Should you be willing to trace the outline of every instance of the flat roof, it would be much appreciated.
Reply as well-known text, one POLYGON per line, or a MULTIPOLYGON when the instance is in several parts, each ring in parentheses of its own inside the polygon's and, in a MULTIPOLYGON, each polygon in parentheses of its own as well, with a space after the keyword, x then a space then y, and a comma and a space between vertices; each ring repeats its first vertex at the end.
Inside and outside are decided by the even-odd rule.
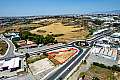
POLYGON ((2 66, 0 67, 8 67, 8 69, 19 67, 19 62, 20 58, 18 57, 16 58, 12 58, 11 60, 5 61, 4 62, 2 66))
POLYGON ((120 37, 120 33, 114 33, 110 36, 115 37, 120 37))

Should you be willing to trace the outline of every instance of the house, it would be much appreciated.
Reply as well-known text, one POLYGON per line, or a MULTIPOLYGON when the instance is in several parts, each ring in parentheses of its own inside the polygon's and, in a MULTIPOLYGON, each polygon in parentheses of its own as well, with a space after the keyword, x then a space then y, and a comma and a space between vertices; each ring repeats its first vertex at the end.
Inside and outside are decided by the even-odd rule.
POLYGON ((28 48, 37 47, 38 46, 35 42, 27 40, 28 41, 22 40, 18 41, 17 43, 20 47, 21 48, 28 48))

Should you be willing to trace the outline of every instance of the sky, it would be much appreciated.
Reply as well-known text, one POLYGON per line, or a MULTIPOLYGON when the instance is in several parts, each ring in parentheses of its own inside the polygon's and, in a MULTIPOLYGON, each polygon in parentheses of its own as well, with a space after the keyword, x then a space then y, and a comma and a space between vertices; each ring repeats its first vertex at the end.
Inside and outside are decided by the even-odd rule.
POLYGON ((0 16, 25 16, 42 15, 52 15, 69 14, 79 14, 83 13, 100 12, 105 11, 120 10, 120 0, 0 0, 0 16))

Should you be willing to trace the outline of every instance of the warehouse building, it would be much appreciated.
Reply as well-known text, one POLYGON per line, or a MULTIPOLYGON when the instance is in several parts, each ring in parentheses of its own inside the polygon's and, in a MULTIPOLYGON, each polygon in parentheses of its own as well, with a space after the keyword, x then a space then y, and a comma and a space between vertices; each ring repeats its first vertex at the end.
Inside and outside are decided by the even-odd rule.
POLYGON ((99 56, 110 59, 114 61, 118 60, 117 59, 118 51, 115 49, 108 47, 94 47, 93 49, 92 47, 91 53, 96 55, 99 56))
POLYGON ((15 58, 11 58, 13 59, 6 61, 4 60, 0 61, 0 71, 8 70, 13 71, 14 71, 20 68, 21 66, 21 61, 19 57, 15 58))

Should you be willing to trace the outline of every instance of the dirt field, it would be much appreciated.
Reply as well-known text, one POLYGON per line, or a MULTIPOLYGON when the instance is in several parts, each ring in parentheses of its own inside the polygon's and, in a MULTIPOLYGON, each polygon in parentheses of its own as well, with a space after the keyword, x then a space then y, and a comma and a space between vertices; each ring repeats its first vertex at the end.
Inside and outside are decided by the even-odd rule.
POLYGON ((69 49, 64 48, 64 49, 61 50, 55 51, 54 52, 50 52, 48 53, 48 57, 50 59, 53 61, 53 63, 57 64, 56 62, 58 62, 58 64, 61 64, 67 61, 69 58, 79 51, 78 50, 74 48, 69 48, 69 49), (54 61, 56 61, 56 62, 54 62, 54 61), (53 61, 53 60, 55 60, 53 61))
POLYGON ((29 64, 31 71, 32 69, 33 74, 41 73, 52 68, 53 69, 54 68, 54 64, 50 62, 48 58, 47 58, 40 60, 33 63, 29 64))
POLYGON ((85 67, 88 65, 83 64, 79 66, 81 67, 77 68, 80 70, 75 71, 69 78, 68 80, 74 80, 72 79, 77 80, 80 78, 84 75, 85 75, 85 80, 92 80, 93 77, 97 77, 101 80, 120 80, 120 72, 115 72, 114 74, 113 71, 108 69, 103 68, 96 66, 92 65, 87 71, 83 72, 81 71, 83 70, 88 67, 85 67))
POLYGON ((75 39, 82 39, 86 38, 87 34, 88 36, 88 31, 85 31, 83 27, 68 26, 64 26, 63 24, 59 23, 55 23, 51 24, 51 25, 38 28, 35 29, 30 31, 31 33, 40 35, 55 34, 65 34, 63 35, 55 38, 60 42, 68 42, 75 39))
MULTIPOLYGON (((96 66, 92 66, 88 71, 84 73, 85 75, 86 73, 86 79, 91 80, 92 77, 97 77, 101 80, 120 80, 120 72, 117 72, 113 73, 113 71, 103 68, 96 66)), ((82 75, 83 73, 79 74, 82 75)))

